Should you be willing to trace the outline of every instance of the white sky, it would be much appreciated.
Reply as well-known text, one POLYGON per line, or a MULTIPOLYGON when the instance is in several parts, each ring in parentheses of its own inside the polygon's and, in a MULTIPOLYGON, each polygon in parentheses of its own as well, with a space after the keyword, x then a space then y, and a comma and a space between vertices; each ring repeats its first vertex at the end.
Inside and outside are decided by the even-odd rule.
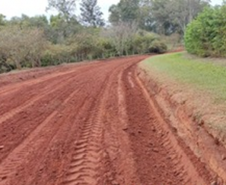
MULTIPOLYGON (((24 14, 30 16, 41 15, 43 14, 48 15, 45 11, 45 9, 47 5, 47 0, 0 0, 0 13, 4 15, 8 18, 10 18, 14 16, 21 16, 21 14, 24 14)), ((109 18, 108 17, 108 11, 109 7, 113 4, 116 4, 120 1, 118 0, 98 0, 98 3, 101 7, 101 9, 104 14, 105 19, 109 18)), ((222 0, 212 0, 212 4, 221 4, 222 2, 222 0)))
MULTIPOLYGON (((29 16, 42 15, 44 14, 47 15, 51 13, 46 13, 46 11, 45 10, 48 4, 48 1, 46 0, 0 0, 0 13, 4 15, 8 18, 10 18, 14 16, 21 16, 21 14, 24 14, 29 16)), ((108 17, 108 11, 109 7, 113 4, 116 4, 120 1, 118 0, 98 0, 98 4, 101 8, 101 10, 104 14, 105 19, 109 18, 108 17)), ((79 11, 79 6, 78 8, 79 3, 78 1, 77 6, 77 11, 79 11)))

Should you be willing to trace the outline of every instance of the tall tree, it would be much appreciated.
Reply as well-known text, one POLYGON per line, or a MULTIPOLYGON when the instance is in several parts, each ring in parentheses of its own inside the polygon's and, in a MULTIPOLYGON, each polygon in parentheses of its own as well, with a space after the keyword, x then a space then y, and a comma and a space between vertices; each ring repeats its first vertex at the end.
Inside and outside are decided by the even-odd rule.
POLYGON ((81 13, 81 20, 84 25, 92 26, 95 27, 99 27, 104 26, 104 19, 102 17, 103 13, 101 12, 100 8, 97 4, 97 0, 82 0, 81 5, 81 9, 80 7, 81 13))
POLYGON ((109 9, 110 15, 109 20, 111 23, 126 22, 132 22, 137 21, 137 19, 139 16, 139 6, 140 0, 120 0, 120 2, 116 5, 112 5, 109 9))
POLYGON ((68 21, 70 21, 70 19, 75 17, 76 1, 78 0, 48 0, 48 5, 47 10, 53 9, 58 11, 61 16, 65 16, 63 17, 68 21))
POLYGON ((51 16, 50 21, 51 26, 53 33, 51 39, 54 43, 61 43, 68 37, 72 34, 73 34, 79 29, 80 25, 77 20, 75 13, 76 8, 76 4, 77 0, 48 0, 48 5, 47 10, 53 9, 58 11, 58 15, 56 16, 51 16))

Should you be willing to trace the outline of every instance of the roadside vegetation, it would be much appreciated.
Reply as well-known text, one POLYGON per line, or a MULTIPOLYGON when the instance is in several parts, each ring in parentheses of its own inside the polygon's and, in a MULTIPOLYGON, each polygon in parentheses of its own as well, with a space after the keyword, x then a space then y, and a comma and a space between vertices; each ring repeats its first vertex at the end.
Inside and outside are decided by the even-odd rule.
POLYGON ((216 100, 226 101, 226 86, 225 82, 226 76, 226 67, 221 64, 215 62, 215 59, 210 59, 207 61, 199 57, 190 56, 184 52, 180 53, 167 54, 158 56, 151 57, 142 63, 148 70, 155 71, 159 74, 167 75, 168 77, 175 81, 179 84, 184 84, 191 85, 194 89, 198 89, 210 93, 214 96, 216 100))
POLYGON ((203 12, 199 14, 197 18, 189 24, 186 30, 185 37, 185 45, 188 52, 194 54, 204 57, 226 57, 226 6, 225 2, 222 6, 208 7, 205 8, 203 12))
POLYGON ((199 89, 212 94, 218 102, 221 101, 226 102, 226 87, 225 83, 226 73, 226 65, 220 65, 216 62, 216 58, 222 58, 221 61, 226 55, 226 1, 220 6, 205 6, 202 12, 199 13, 198 16, 185 26, 184 33, 184 41, 186 50, 189 54, 185 52, 181 53, 168 54, 159 56, 155 56, 145 61, 141 64, 146 66, 148 70, 157 71, 157 73, 168 76, 168 78, 171 78, 180 84, 187 84, 191 85, 195 89, 199 89))
POLYGON ((13 17, 7 20, 4 15, 0 15, 0 73, 26 67, 36 67, 53 65, 57 65, 62 63, 77 62, 85 60, 89 60, 127 55, 155 53, 162 53, 175 48, 181 46, 186 25, 194 19, 206 6, 210 6, 208 0, 174 0, 170 1, 160 0, 121 0, 118 4, 112 5, 109 9, 110 16, 108 21, 104 20, 103 14, 97 0, 82 0, 80 3, 76 0, 48 0, 47 12, 53 10, 59 14, 48 17, 42 15, 31 17, 24 15, 20 17, 13 17), (78 9, 80 9, 80 15, 78 15, 78 9))

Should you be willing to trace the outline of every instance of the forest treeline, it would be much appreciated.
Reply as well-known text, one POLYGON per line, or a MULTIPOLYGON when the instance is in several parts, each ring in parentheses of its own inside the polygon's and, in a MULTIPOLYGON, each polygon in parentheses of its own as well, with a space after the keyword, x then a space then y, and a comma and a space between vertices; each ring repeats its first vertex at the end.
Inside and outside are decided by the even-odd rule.
POLYGON ((48 17, 43 15, 31 17, 24 15, 17 17, 13 17, 9 20, 4 15, 0 14, 0 72, 9 71, 13 69, 20 69, 24 67, 35 67, 53 65, 57 65, 63 63, 73 62, 126 55, 152 53, 152 52, 163 53, 167 51, 167 46, 169 47, 180 42, 184 35, 186 26, 206 7, 211 7, 208 0, 121 0, 118 4, 112 5, 109 9, 109 20, 104 20, 103 14, 97 0, 83 0, 79 2, 76 0, 48 0, 47 12, 53 10, 59 14, 48 17))

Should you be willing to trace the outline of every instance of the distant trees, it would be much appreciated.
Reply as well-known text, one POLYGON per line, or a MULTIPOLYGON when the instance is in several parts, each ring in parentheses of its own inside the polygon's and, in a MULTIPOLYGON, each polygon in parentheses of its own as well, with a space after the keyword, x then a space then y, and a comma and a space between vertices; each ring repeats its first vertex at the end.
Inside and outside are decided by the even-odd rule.
POLYGON ((122 0, 116 5, 112 5, 109 9, 110 14, 109 21, 113 24, 120 22, 128 22, 132 21, 137 22, 140 28, 143 29, 156 32, 156 33, 169 35, 175 32, 179 32, 183 36, 186 25, 197 16, 198 13, 202 11, 204 7, 209 5, 210 0, 172 0, 168 1, 162 0, 122 0))
POLYGON ((186 27, 188 23, 190 23, 204 8, 205 7, 209 5, 209 0, 174 0, 170 1, 158 0, 152 0, 152 5, 151 9, 152 15, 154 21, 153 25, 158 33, 166 34, 170 34, 176 31, 182 34, 183 36, 186 27))
POLYGON ((82 24, 89 26, 98 27, 104 26, 104 19, 102 17, 103 13, 101 12, 100 8, 97 4, 97 0, 82 0, 81 5, 81 9, 80 7, 81 13, 81 20, 82 24))

